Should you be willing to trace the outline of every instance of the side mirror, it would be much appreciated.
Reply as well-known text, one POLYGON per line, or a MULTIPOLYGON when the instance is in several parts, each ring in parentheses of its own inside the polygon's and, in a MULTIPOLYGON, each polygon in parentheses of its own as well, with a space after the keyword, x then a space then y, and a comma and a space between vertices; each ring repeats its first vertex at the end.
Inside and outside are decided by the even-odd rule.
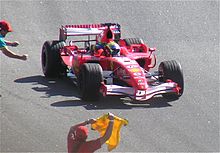
POLYGON ((154 48, 149 48, 149 51, 152 52, 156 51, 156 50, 155 46, 154 48))

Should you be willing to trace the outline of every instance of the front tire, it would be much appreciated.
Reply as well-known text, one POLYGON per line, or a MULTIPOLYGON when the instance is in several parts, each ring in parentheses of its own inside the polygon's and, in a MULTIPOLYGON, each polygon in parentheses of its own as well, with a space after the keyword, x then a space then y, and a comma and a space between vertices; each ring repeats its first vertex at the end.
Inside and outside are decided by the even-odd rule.
POLYGON ((78 83, 82 99, 82 100, 89 101, 95 101, 99 100, 100 96, 100 92, 99 92, 101 85, 102 80, 103 82, 103 73, 102 69, 100 65, 96 63, 86 63, 82 65, 78 78, 78 83))
POLYGON ((181 96, 182 96, 184 89, 184 81, 182 69, 180 63, 174 60, 170 60, 172 61, 165 61, 160 63, 159 68, 159 81, 164 82, 165 82, 169 79, 177 83, 180 88, 179 94, 174 93, 170 94, 172 93, 163 94, 163 98, 164 97, 168 99, 177 99, 181 96))

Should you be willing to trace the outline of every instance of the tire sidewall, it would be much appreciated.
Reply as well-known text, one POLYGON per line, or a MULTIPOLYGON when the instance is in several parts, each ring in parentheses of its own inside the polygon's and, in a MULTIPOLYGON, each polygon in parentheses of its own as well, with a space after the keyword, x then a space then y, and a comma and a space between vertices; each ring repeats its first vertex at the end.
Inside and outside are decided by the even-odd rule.
POLYGON ((64 42, 56 41, 47 41, 43 44, 42 51, 41 60, 42 68, 43 72, 46 77, 57 77, 59 76, 61 72, 65 72, 66 68, 67 67, 63 65, 61 61, 62 61, 60 54, 60 49, 64 47, 64 42))
MULTIPOLYGON (((180 94, 176 96, 179 97, 183 94, 184 88, 184 82, 183 73, 180 63, 174 60, 170 60, 172 61, 167 61, 161 62, 158 69, 159 71, 159 81, 164 82, 165 82, 169 79, 177 83, 180 88, 181 88, 179 93, 180 94)), ((167 95, 169 94, 164 94, 167 95)))
POLYGON ((85 100, 92 101, 96 101, 100 98, 100 94, 99 90, 101 85, 101 83, 103 80, 103 74, 102 69, 100 65, 96 63, 86 63, 82 65, 80 70, 78 82, 79 88, 81 95, 82 99, 85 100))

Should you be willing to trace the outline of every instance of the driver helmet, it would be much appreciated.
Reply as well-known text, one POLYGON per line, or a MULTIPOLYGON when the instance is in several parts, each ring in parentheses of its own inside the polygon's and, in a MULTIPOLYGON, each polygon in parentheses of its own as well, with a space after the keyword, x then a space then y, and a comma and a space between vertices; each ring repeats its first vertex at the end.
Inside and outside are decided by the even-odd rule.
POLYGON ((109 50, 111 55, 114 56, 120 56, 120 47, 116 42, 112 41, 110 42, 106 45, 109 50))

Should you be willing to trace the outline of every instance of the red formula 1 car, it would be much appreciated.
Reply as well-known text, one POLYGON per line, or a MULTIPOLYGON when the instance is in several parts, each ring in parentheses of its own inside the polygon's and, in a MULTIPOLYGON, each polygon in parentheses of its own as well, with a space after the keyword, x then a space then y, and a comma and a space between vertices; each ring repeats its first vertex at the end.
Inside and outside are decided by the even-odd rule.
POLYGON ((43 44, 41 57, 43 73, 44 73, 45 77, 57 77, 61 75, 65 75, 74 79, 78 86, 83 100, 98 100, 102 94, 102 96, 114 95, 127 96, 136 101, 145 101, 156 95, 160 94, 167 98, 177 99, 183 94, 184 84, 182 70, 180 64, 174 60, 161 62, 159 65, 158 71, 154 72, 150 72, 149 70, 155 67, 156 63, 155 48, 149 48, 140 38, 128 38, 122 39, 120 25, 113 23, 105 23, 103 24, 66 25, 60 28, 59 40, 51 41, 47 41, 43 44), (115 47, 113 44, 113 49, 107 45, 114 43, 119 45, 115 47))

